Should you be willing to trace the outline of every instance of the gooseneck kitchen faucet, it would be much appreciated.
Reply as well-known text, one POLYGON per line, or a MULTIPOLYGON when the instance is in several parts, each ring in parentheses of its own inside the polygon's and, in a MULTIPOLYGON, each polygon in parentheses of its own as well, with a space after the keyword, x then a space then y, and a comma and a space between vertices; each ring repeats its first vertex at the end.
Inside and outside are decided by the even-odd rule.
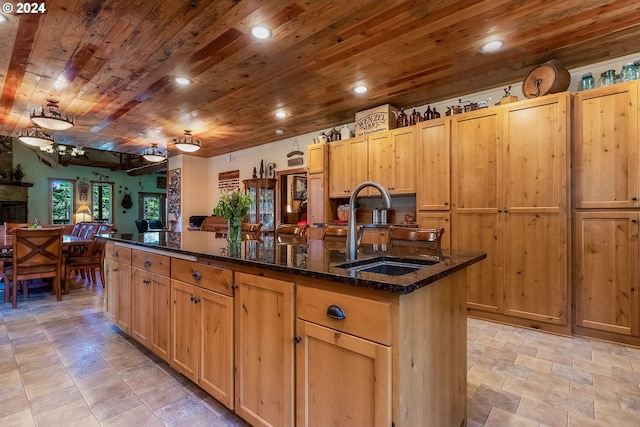
POLYGON ((380 193, 386 209, 391 209, 391 198, 386 188, 377 182, 367 181, 356 186, 351 195, 349 202, 349 207, 348 228, 346 245, 347 261, 353 261, 357 259, 356 217, 355 210, 355 202, 358 195, 361 190, 367 187, 375 187, 380 193))

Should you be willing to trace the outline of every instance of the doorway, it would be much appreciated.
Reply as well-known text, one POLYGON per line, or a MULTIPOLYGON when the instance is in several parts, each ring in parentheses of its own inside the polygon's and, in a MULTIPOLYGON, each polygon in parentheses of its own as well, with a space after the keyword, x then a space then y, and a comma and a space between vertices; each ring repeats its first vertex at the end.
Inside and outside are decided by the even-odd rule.
POLYGON ((306 168, 300 168, 277 172, 278 186, 278 197, 276 217, 279 223, 296 224, 306 221, 307 191, 307 175, 306 168))

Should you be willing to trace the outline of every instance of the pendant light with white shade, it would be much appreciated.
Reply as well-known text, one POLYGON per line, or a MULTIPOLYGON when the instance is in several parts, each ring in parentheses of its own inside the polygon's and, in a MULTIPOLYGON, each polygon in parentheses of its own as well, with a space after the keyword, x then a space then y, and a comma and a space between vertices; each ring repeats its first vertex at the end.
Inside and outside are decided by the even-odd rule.
POLYGON ((145 152, 142 156, 144 160, 153 163, 158 163, 166 160, 166 155, 159 150, 157 144, 152 144, 151 148, 145 151, 145 152))
POLYGON ((176 147, 180 150, 184 152, 193 152, 198 151, 201 147, 201 142, 193 137, 190 130, 184 130, 184 139, 178 138, 173 140, 176 147))

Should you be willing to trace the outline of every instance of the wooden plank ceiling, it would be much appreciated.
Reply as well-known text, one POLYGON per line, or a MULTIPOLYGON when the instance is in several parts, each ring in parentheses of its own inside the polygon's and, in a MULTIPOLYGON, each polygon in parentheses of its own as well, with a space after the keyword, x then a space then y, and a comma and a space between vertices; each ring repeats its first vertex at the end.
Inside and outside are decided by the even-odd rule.
POLYGON ((572 0, 461 0, 457 1, 321 0, 292 1, 278 0, 45 0, 46 13, 6 15, 7 20, 0 24, 0 135, 12 135, 29 125, 29 111, 45 105, 48 98, 58 99, 61 112, 77 116, 75 127, 54 133, 55 142, 139 155, 154 142, 173 155, 178 153, 171 142, 188 128, 203 144, 197 156, 210 157, 354 121, 356 112, 386 103, 409 108, 515 82, 519 84, 533 67, 555 57, 571 68, 640 51, 640 1, 572 0), (482 54, 479 47, 489 39, 504 39, 504 49, 494 54, 482 54), (272 39, 255 40, 249 29, 258 24, 273 28, 272 39), (352 88, 361 82, 370 88, 365 95, 354 95, 352 88), (178 86, 173 80, 178 75, 192 79, 190 86, 178 86), (273 117, 278 109, 290 114, 284 120, 273 117))

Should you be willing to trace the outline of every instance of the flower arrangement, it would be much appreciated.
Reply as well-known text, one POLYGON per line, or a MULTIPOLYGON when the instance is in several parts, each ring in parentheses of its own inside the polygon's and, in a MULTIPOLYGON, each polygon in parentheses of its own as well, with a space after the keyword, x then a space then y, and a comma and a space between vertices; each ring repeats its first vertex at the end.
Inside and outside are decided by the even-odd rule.
POLYGON ((241 240, 241 225, 250 208, 254 201, 252 196, 244 193, 240 189, 233 191, 226 191, 221 193, 219 203, 213 210, 213 214, 219 217, 225 218, 228 222, 228 227, 227 239, 233 242, 241 240))

